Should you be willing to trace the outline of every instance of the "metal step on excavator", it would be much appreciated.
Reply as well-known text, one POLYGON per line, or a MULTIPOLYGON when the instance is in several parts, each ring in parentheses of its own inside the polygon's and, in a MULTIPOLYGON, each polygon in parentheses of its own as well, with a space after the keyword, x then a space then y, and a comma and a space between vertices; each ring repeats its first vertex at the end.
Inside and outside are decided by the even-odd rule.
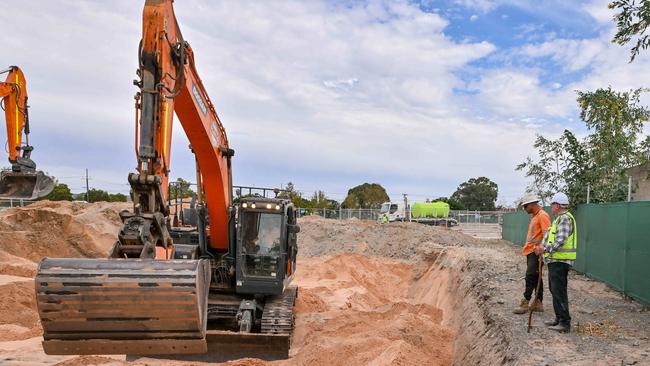
POLYGON ((112 354, 219 361, 243 357, 253 357, 270 360, 288 357, 293 327, 293 312, 297 289, 291 285, 296 270, 297 236, 296 210, 290 200, 276 197, 254 196, 233 200, 231 159, 235 155, 229 145, 225 130, 198 75, 193 50, 183 38, 174 14, 172 0, 146 0, 143 14, 143 33, 138 55, 139 63, 136 100, 136 138, 137 172, 128 175, 133 207, 120 213, 123 226, 107 259, 45 258, 40 262, 35 279, 37 306, 44 332, 43 348, 47 354, 112 354), (181 205, 172 211, 168 181, 173 118, 175 112, 190 142, 196 165, 196 191, 194 203, 187 207, 181 205))
POLYGON ((7 145, 11 169, 0 170, 0 198, 11 199, 24 199, 31 200, 47 196, 55 187, 56 181, 41 171, 36 171, 36 165, 31 158, 31 154, 34 148, 29 143, 30 127, 29 123, 27 102, 28 98, 25 77, 23 72, 18 66, 11 66, 6 70, 0 72, 0 74, 7 73, 6 81, 0 84, 0 105, 5 113, 7 132, 7 145), (23 133, 25 142, 23 146, 23 133))

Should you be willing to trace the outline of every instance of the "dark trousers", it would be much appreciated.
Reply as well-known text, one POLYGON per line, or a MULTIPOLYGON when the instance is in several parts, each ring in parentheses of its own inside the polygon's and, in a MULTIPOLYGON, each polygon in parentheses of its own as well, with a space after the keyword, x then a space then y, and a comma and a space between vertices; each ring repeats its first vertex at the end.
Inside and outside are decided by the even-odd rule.
POLYGON ((567 290, 567 278, 569 270, 571 266, 569 264, 560 262, 553 262, 548 264, 549 282, 549 286, 553 299, 553 305, 556 317, 560 324, 566 325, 570 325, 571 319, 569 312, 569 306, 567 290))
MULTIPOLYGON (((536 289, 539 274, 539 264, 538 260, 539 256, 534 253, 531 253, 526 256, 527 260, 527 268, 525 278, 526 285, 524 295, 525 299, 530 301, 532 296, 533 291, 536 289)), ((543 299, 543 281, 540 281, 540 287, 538 296, 540 301, 544 300, 543 299)))

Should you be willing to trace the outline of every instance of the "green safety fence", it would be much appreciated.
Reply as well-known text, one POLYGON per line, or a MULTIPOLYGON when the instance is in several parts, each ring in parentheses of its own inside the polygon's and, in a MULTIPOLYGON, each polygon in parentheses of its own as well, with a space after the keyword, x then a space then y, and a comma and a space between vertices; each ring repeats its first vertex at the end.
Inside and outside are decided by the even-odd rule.
MULTIPOLYGON (((650 305, 650 201, 644 202, 623 202, 607 204, 590 204, 580 205, 575 214, 578 230, 578 250, 575 269, 593 278, 604 282, 628 295, 650 305)), ((522 211, 503 215, 503 238, 519 245, 524 245, 530 216, 522 211)))

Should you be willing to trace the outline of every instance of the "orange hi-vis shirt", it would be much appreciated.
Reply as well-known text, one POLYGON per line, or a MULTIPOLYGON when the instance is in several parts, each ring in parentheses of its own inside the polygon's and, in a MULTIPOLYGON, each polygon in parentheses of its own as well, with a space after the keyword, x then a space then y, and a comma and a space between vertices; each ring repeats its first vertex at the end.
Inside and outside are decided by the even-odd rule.
POLYGON ((526 256, 534 251, 534 248, 542 244, 543 238, 545 233, 551 225, 550 216, 543 209, 539 208, 537 212, 531 214, 531 219, 529 225, 526 242, 522 250, 522 256, 526 256))

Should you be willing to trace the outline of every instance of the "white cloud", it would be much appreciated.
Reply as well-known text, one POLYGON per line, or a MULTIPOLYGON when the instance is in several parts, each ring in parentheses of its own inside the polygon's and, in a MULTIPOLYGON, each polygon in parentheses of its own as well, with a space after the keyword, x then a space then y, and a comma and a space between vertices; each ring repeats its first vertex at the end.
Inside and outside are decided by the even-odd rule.
POLYGON ((475 14, 474 14, 470 16, 469 20, 472 22, 473 22, 479 19, 479 16, 475 14))
POLYGON ((553 91, 540 84, 539 78, 535 70, 520 70, 509 68, 501 68, 484 73, 480 80, 470 84, 470 88, 476 89, 478 93, 477 99, 492 112, 499 116, 520 119, 532 116, 545 117, 563 117, 572 113, 574 103, 566 90, 553 91))

